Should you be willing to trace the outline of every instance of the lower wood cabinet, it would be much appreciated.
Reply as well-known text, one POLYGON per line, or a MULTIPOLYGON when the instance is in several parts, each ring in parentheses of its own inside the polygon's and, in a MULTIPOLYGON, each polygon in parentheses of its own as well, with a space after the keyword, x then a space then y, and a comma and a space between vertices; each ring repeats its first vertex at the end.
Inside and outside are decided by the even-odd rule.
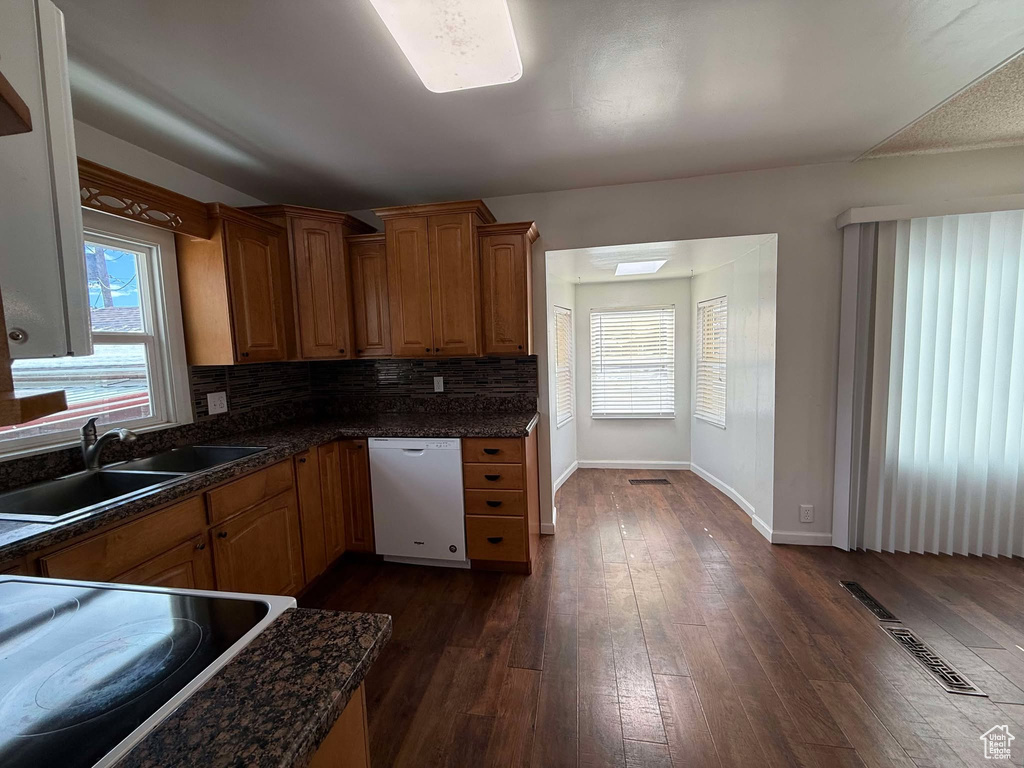
POLYGON ((328 565, 328 560, 325 541, 325 527, 321 477, 319 462, 319 450, 314 448, 303 451, 294 457, 296 489, 299 507, 305 581, 309 583, 323 573, 328 565))
POLYGON ((341 471, 341 487, 340 491, 344 509, 344 523, 345 549, 352 551, 374 553, 375 549, 370 481, 369 457, 366 440, 344 440, 338 442, 341 471))
POLYGON ((365 684, 360 684, 342 713, 310 762, 310 768, 370 768, 369 754, 368 731, 365 697, 365 684))
POLYGON ((318 447, 325 546, 328 563, 332 562, 346 551, 346 527, 345 523, 346 511, 346 502, 343 473, 342 446, 337 442, 332 442, 318 447))
POLYGON ((300 525, 295 490, 289 490, 211 529, 217 589, 227 591, 288 595, 298 594, 304 585, 300 525))
POLYGON ((116 577, 112 581, 120 583, 175 588, 211 590, 215 588, 212 560, 205 533, 189 540, 116 577))

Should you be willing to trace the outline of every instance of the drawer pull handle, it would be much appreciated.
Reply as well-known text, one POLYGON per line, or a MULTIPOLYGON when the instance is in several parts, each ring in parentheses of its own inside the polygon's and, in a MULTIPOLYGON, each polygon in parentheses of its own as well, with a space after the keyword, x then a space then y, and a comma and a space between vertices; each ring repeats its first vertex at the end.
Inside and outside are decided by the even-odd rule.
POLYGON ((500 453, 500 449, 494 448, 486 448, 482 451, 488 455, 496 455, 500 453))
POLYGON ((485 474, 484 476, 486 480, 492 481, 496 481, 500 479, 502 475, 498 474, 485 474))
POLYGON ((196 545, 196 550, 205 550, 206 544, 202 542, 201 542, 196 545))
POLYGON ((218 538, 224 539, 228 536, 227 532, 223 531, 217 533, 218 538))
POLYGON ((494 508, 497 508, 501 506, 503 502, 502 501, 488 500, 486 502, 487 506, 494 508))
POLYGON ((497 544, 503 541, 503 536, 493 536, 491 537, 487 537, 488 542, 493 544, 497 544))

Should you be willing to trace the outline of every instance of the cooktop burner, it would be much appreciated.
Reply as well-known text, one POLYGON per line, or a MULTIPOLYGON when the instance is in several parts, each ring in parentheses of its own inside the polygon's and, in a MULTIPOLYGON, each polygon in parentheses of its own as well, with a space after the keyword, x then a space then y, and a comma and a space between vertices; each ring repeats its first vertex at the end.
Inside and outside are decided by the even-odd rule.
POLYGON ((14 578, 0 581, 0 767, 9 768, 52 766, 75 768, 95 765, 251 630, 264 623, 272 606, 257 596, 224 597, 216 594, 14 578))

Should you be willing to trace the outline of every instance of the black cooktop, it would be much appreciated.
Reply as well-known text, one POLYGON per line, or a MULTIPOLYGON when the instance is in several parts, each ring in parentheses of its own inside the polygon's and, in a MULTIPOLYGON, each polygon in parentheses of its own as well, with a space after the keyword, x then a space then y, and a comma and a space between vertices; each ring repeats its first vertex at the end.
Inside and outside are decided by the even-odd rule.
POLYGON ((54 766, 73 768, 93 766, 267 615, 270 607, 263 601, 135 590, 128 586, 58 584, 16 580, 0 581, 0 767, 11 768, 54 766))

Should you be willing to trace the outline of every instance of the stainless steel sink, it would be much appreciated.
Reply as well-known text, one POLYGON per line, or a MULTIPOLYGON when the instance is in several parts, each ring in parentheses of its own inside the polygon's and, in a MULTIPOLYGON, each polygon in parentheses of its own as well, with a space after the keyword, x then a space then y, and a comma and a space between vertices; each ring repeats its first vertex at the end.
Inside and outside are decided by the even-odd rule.
POLYGON ((265 451, 266 447, 214 446, 189 446, 171 450, 148 458, 138 459, 105 467, 108 472, 166 472, 189 473, 202 471, 265 451))
POLYGON ((181 477, 182 473, 136 472, 110 472, 101 470, 81 473, 30 486, 0 495, 0 519, 50 523, 85 514, 96 507, 121 498, 126 499, 139 492, 181 477))

